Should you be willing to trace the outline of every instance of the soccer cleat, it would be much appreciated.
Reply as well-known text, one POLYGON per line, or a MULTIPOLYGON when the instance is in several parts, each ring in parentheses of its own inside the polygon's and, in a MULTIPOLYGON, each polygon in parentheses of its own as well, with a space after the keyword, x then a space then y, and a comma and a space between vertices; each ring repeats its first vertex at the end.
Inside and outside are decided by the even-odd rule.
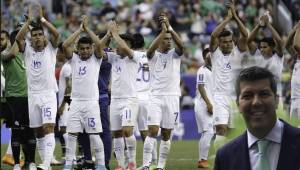
POLYGON ((99 166, 95 166, 95 170, 107 170, 105 166, 106 165, 97 165, 99 166))
POLYGON ((9 165, 14 166, 14 160, 12 155, 10 154, 5 154, 2 159, 2 161, 4 164, 8 164, 9 165))
POLYGON ((198 168, 209 168, 209 165, 207 160, 202 160, 204 159, 198 161, 198 168))
POLYGON ((148 166, 146 166, 141 169, 142 170, 150 170, 148 166))
POLYGON ((70 165, 64 165, 64 166, 63 170, 72 170, 72 166, 70 165))
POLYGON ((125 169, 118 165, 115 169, 116 170, 125 170, 125 169))
MULTIPOLYGON (((5 164, 9 165, 14 166, 15 162, 13 156, 10 154, 5 154, 2 158, 2 162, 5 164)), ((23 167, 25 163, 24 160, 21 159, 19 162, 20 163, 20 167, 23 167)))
POLYGON ((15 164, 13 168, 13 170, 21 170, 20 164, 15 164))
POLYGON ((51 161, 51 166, 59 166, 63 164, 63 163, 55 159, 55 157, 53 157, 51 161))
POLYGON ((133 162, 129 162, 126 169, 129 170, 135 170, 136 168, 136 164, 133 162))
POLYGON ((37 166, 37 170, 52 170, 52 167, 51 166, 47 168, 44 164, 39 164, 41 165, 37 166))
POLYGON ((154 170, 164 170, 161 168, 157 168, 154 170))
POLYGON ((32 163, 29 164, 29 170, 37 170, 37 168, 36 164, 32 162, 32 163))

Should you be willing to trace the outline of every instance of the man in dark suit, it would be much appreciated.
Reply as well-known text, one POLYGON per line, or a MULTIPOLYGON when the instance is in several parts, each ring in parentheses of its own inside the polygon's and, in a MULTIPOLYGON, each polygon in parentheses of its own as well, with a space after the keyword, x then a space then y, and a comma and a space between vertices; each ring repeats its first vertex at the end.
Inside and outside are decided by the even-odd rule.
POLYGON ((273 75, 266 69, 254 66, 241 71, 237 80, 236 86, 237 98, 237 105, 244 118, 247 128, 246 132, 218 150, 215 161, 215 170, 300 170, 300 129, 291 126, 287 123, 277 118, 276 113, 276 109, 278 105, 278 96, 276 96, 276 83, 273 75))

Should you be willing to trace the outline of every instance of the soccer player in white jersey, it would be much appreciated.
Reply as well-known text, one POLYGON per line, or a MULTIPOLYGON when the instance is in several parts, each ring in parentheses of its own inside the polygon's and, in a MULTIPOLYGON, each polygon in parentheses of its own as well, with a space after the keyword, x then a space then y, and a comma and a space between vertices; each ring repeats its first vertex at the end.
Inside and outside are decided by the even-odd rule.
MULTIPOLYGON (((65 156, 65 152, 66 144, 68 139, 68 135, 66 132, 67 120, 71 99, 70 101, 71 91, 71 71, 72 73, 71 67, 69 62, 65 62, 61 69, 59 77, 58 88, 58 109, 57 113, 60 117, 58 122, 59 130, 62 135, 65 142, 65 144, 61 146, 62 148, 64 158, 65 156)), ((63 51, 62 46, 59 46, 59 49, 57 53, 58 57, 57 57, 58 59, 61 55, 64 59, 64 55, 63 51)))
POLYGON ((198 168, 209 168, 208 159, 208 154, 210 146, 210 142, 214 135, 212 113, 213 115, 213 78, 211 70, 211 66, 210 53, 208 48, 203 50, 202 54, 205 64, 198 69, 197 74, 196 92, 195 105, 194 107, 196 120, 198 128, 198 131, 201 135, 199 142, 199 155, 198 168))
POLYGON ((295 62, 292 74, 291 83, 291 98, 290 113, 290 117, 300 119, 300 21, 298 21, 298 22, 294 28, 290 33, 288 37, 286 45, 286 50, 287 48, 289 52, 294 58, 295 62))
POLYGON ((145 170, 149 169, 152 157, 152 153, 159 129, 161 127, 161 140, 159 150, 159 156, 157 168, 161 170, 164 169, 167 157, 169 153, 171 144, 171 133, 178 121, 179 117, 179 96, 181 95, 180 88, 180 68, 181 58, 184 48, 183 44, 176 32, 174 31, 169 23, 168 19, 163 12, 159 17, 159 21, 162 29, 150 46, 147 52, 147 56, 149 60, 150 74, 150 98, 148 108, 148 121, 147 119, 149 133, 145 140, 143 156, 143 169, 145 170), (174 40, 176 47, 171 49, 172 39, 174 40))
POLYGON ((68 137, 66 155, 66 160, 64 170, 71 170, 72 168, 73 158, 75 157, 77 140, 78 133, 82 133, 84 129, 89 135, 91 147, 94 151, 96 160, 95 161, 95 170, 106 170, 105 164, 103 143, 99 135, 102 130, 100 115, 100 109, 98 101, 99 100, 98 83, 98 76, 103 54, 102 49, 103 45, 96 35, 87 27, 88 21, 88 17, 83 16, 80 28, 69 37, 63 44, 63 49, 66 57, 71 66, 72 72, 72 88, 71 97, 72 101, 70 106, 69 115, 67 121, 67 127, 68 137), (86 32, 89 37, 82 36, 77 43, 77 48, 78 54, 73 52, 73 45, 78 37, 82 32, 86 32))
MULTIPOLYGON (((133 35, 134 42, 134 46, 133 49, 144 53, 140 58, 136 81, 138 102, 138 110, 137 123, 143 142, 144 142, 148 132, 147 118, 148 112, 148 108, 150 89, 150 72, 149 68, 148 59, 146 55, 146 51, 144 49, 144 40, 143 36, 139 33, 137 33, 133 35)), ((154 145, 154 148, 152 154, 152 162, 153 166, 156 166, 157 158, 157 140, 154 145)))
POLYGON ((106 52, 106 57, 108 58, 108 62, 112 64, 111 87, 111 93, 110 116, 111 128, 113 139, 113 149, 115 153, 118 164, 115 170, 120 170, 129 169, 131 170, 136 168, 136 139, 133 133, 133 129, 136 123, 138 106, 137 103, 136 78, 137 72, 139 65, 139 60, 143 53, 136 51, 130 49, 132 45, 133 40, 132 36, 127 34, 123 34, 119 37, 117 26, 115 22, 111 21, 108 26, 109 30, 107 31, 111 34, 117 45, 117 49, 116 53, 112 52, 106 52), (125 166, 125 157, 124 153, 125 145, 125 141, 127 147, 129 159, 129 163, 125 166))
POLYGON ((19 32, 16 37, 16 41, 20 52, 22 52, 25 58, 25 62, 27 74, 28 90, 29 115, 30 127, 35 128, 37 140, 37 146, 41 159, 43 162, 41 169, 51 169, 50 162, 53 157, 55 146, 54 130, 57 108, 56 91, 57 93, 57 85, 54 72, 55 74, 56 55, 59 37, 59 34, 54 26, 44 18, 41 7, 39 5, 39 16, 34 16, 33 17, 32 7, 30 4, 28 14, 28 19, 19 32), (30 24, 32 23, 34 17, 39 17, 39 24, 31 28, 30 24), (50 35, 50 40, 49 42, 44 34, 43 26, 47 28, 50 35), (25 41, 26 35, 29 30, 30 32, 30 41, 25 41))
POLYGON ((212 67, 213 81, 214 88, 213 89, 214 94, 213 96, 214 104, 213 111, 213 121, 216 131, 216 136, 215 143, 217 144, 225 138, 229 126, 232 126, 233 116, 234 114, 231 109, 231 105, 233 102, 232 94, 234 93, 234 82, 232 66, 232 62, 237 58, 242 57, 243 53, 247 48, 246 42, 248 34, 246 28, 240 20, 236 13, 234 4, 231 2, 227 4, 228 8, 228 13, 224 20, 216 27, 211 36, 210 45, 212 67), (232 32, 223 29, 233 18, 236 22, 240 31, 240 37, 236 43, 238 45, 234 46, 232 32))
POLYGON ((247 42, 249 48, 250 54, 254 56, 256 65, 261 67, 266 68, 274 75, 277 82, 277 96, 278 94, 281 100, 282 93, 281 82, 281 77, 283 66, 283 47, 282 49, 283 44, 280 36, 271 24, 267 15, 264 15, 260 17, 260 21, 255 27, 250 34, 248 39, 247 42), (270 30, 272 34, 272 37, 266 37, 262 38, 257 44, 255 41, 256 36, 260 28, 266 28, 270 30))

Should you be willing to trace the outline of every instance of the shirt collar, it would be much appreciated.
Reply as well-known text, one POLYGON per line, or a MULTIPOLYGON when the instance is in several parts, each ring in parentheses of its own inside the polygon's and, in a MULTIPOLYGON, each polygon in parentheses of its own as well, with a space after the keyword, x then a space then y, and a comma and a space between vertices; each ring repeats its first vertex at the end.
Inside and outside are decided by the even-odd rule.
MULTIPOLYGON (((272 129, 264 139, 266 139, 273 142, 280 144, 282 140, 283 127, 283 123, 277 119, 277 120, 274 127, 272 129)), ((253 135, 249 131, 248 129, 247 132, 247 136, 248 144, 248 148, 251 148, 253 144, 255 144, 259 139, 253 135)))

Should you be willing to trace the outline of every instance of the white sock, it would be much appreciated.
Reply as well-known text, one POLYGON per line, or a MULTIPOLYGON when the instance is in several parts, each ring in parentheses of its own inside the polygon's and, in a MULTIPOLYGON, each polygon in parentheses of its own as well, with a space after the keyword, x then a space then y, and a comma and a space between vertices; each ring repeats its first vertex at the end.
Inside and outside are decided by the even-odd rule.
POLYGON ((44 162, 43 162, 46 167, 50 167, 51 159, 52 161, 54 153, 55 147, 55 138, 54 133, 50 133, 46 135, 45 135, 44 139, 45 149, 44 154, 45 152, 44 158, 44 162))
POLYGON ((219 148, 224 145, 226 138, 225 136, 218 135, 217 134, 214 142, 214 147, 216 152, 218 149, 219 148))
POLYGON ((94 151, 95 155, 96 158, 95 163, 96 166, 103 165, 105 166, 104 152, 104 148, 103 143, 99 135, 98 134, 96 135, 89 135, 91 146, 91 147, 94 151))
POLYGON ((155 138, 154 147, 152 153, 152 163, 155 163, 156 165, 157 157, 157 141, 155 138))
POLYGON ((152 152, 154 148, 154 143, 155 145, 156 138, 154 138, 147 136, 144 143, 143 154, 143 166, 147 166, 149 167, 151 163, 152 159, 152 152))
MULTIPOLYGON (((65 148, 67 146, 68 138, 68 133, 65 133, 62 135, 65 142, 65 148)), ((64 156, 66 156, 65 154, 64 156)))
POLYGON ((169 154, 171 144, 170 140, 167 141, 161 140, 159 151, 159 158, 157 168, 159 168, 164 169, 168 154, 169 154))
POLYGON ((124 153, 125 145, 123 137, 118 137, 120 138, 115 138, 113 139, 114 147, 114 149, 113 147, 115 153, 118 164, 120 166, 123 168, 125 168, 125 160, 124 153))
POLYGON ((72 166, 73 160, 75 156, 76 150, 77 140, 77 136, 70 134, 68 134, 68 138, 67 140, 68 142, 66 144, 66 160, 65 165, 70 166, 72 166))
POLYGON ((36 146, 42 162, 44 161, 44 160, 45 152, 44 154, 45 150, 45 144, 44 143, 45 137, 41 137, 43 138, 36 138, 36 146))
POLYGON ((6 154, 12 155, 12 149, 11 144, 11 140, 10 138, 9 143, 7 149, 6 154))
POLYGON ((203 159, 204 160, 208 160, 207 157, 208 159, 208 154, 210 146, 210 143, 212 138, 214 134, 210 132, 203 132, 199 141, 199 160, 203 159))
POLYGON ((137 163, 136 162, 136 139, 134 135, 133 135, 129 137, 125 137, 125 140, 129 156, 129 162, 137 163))

